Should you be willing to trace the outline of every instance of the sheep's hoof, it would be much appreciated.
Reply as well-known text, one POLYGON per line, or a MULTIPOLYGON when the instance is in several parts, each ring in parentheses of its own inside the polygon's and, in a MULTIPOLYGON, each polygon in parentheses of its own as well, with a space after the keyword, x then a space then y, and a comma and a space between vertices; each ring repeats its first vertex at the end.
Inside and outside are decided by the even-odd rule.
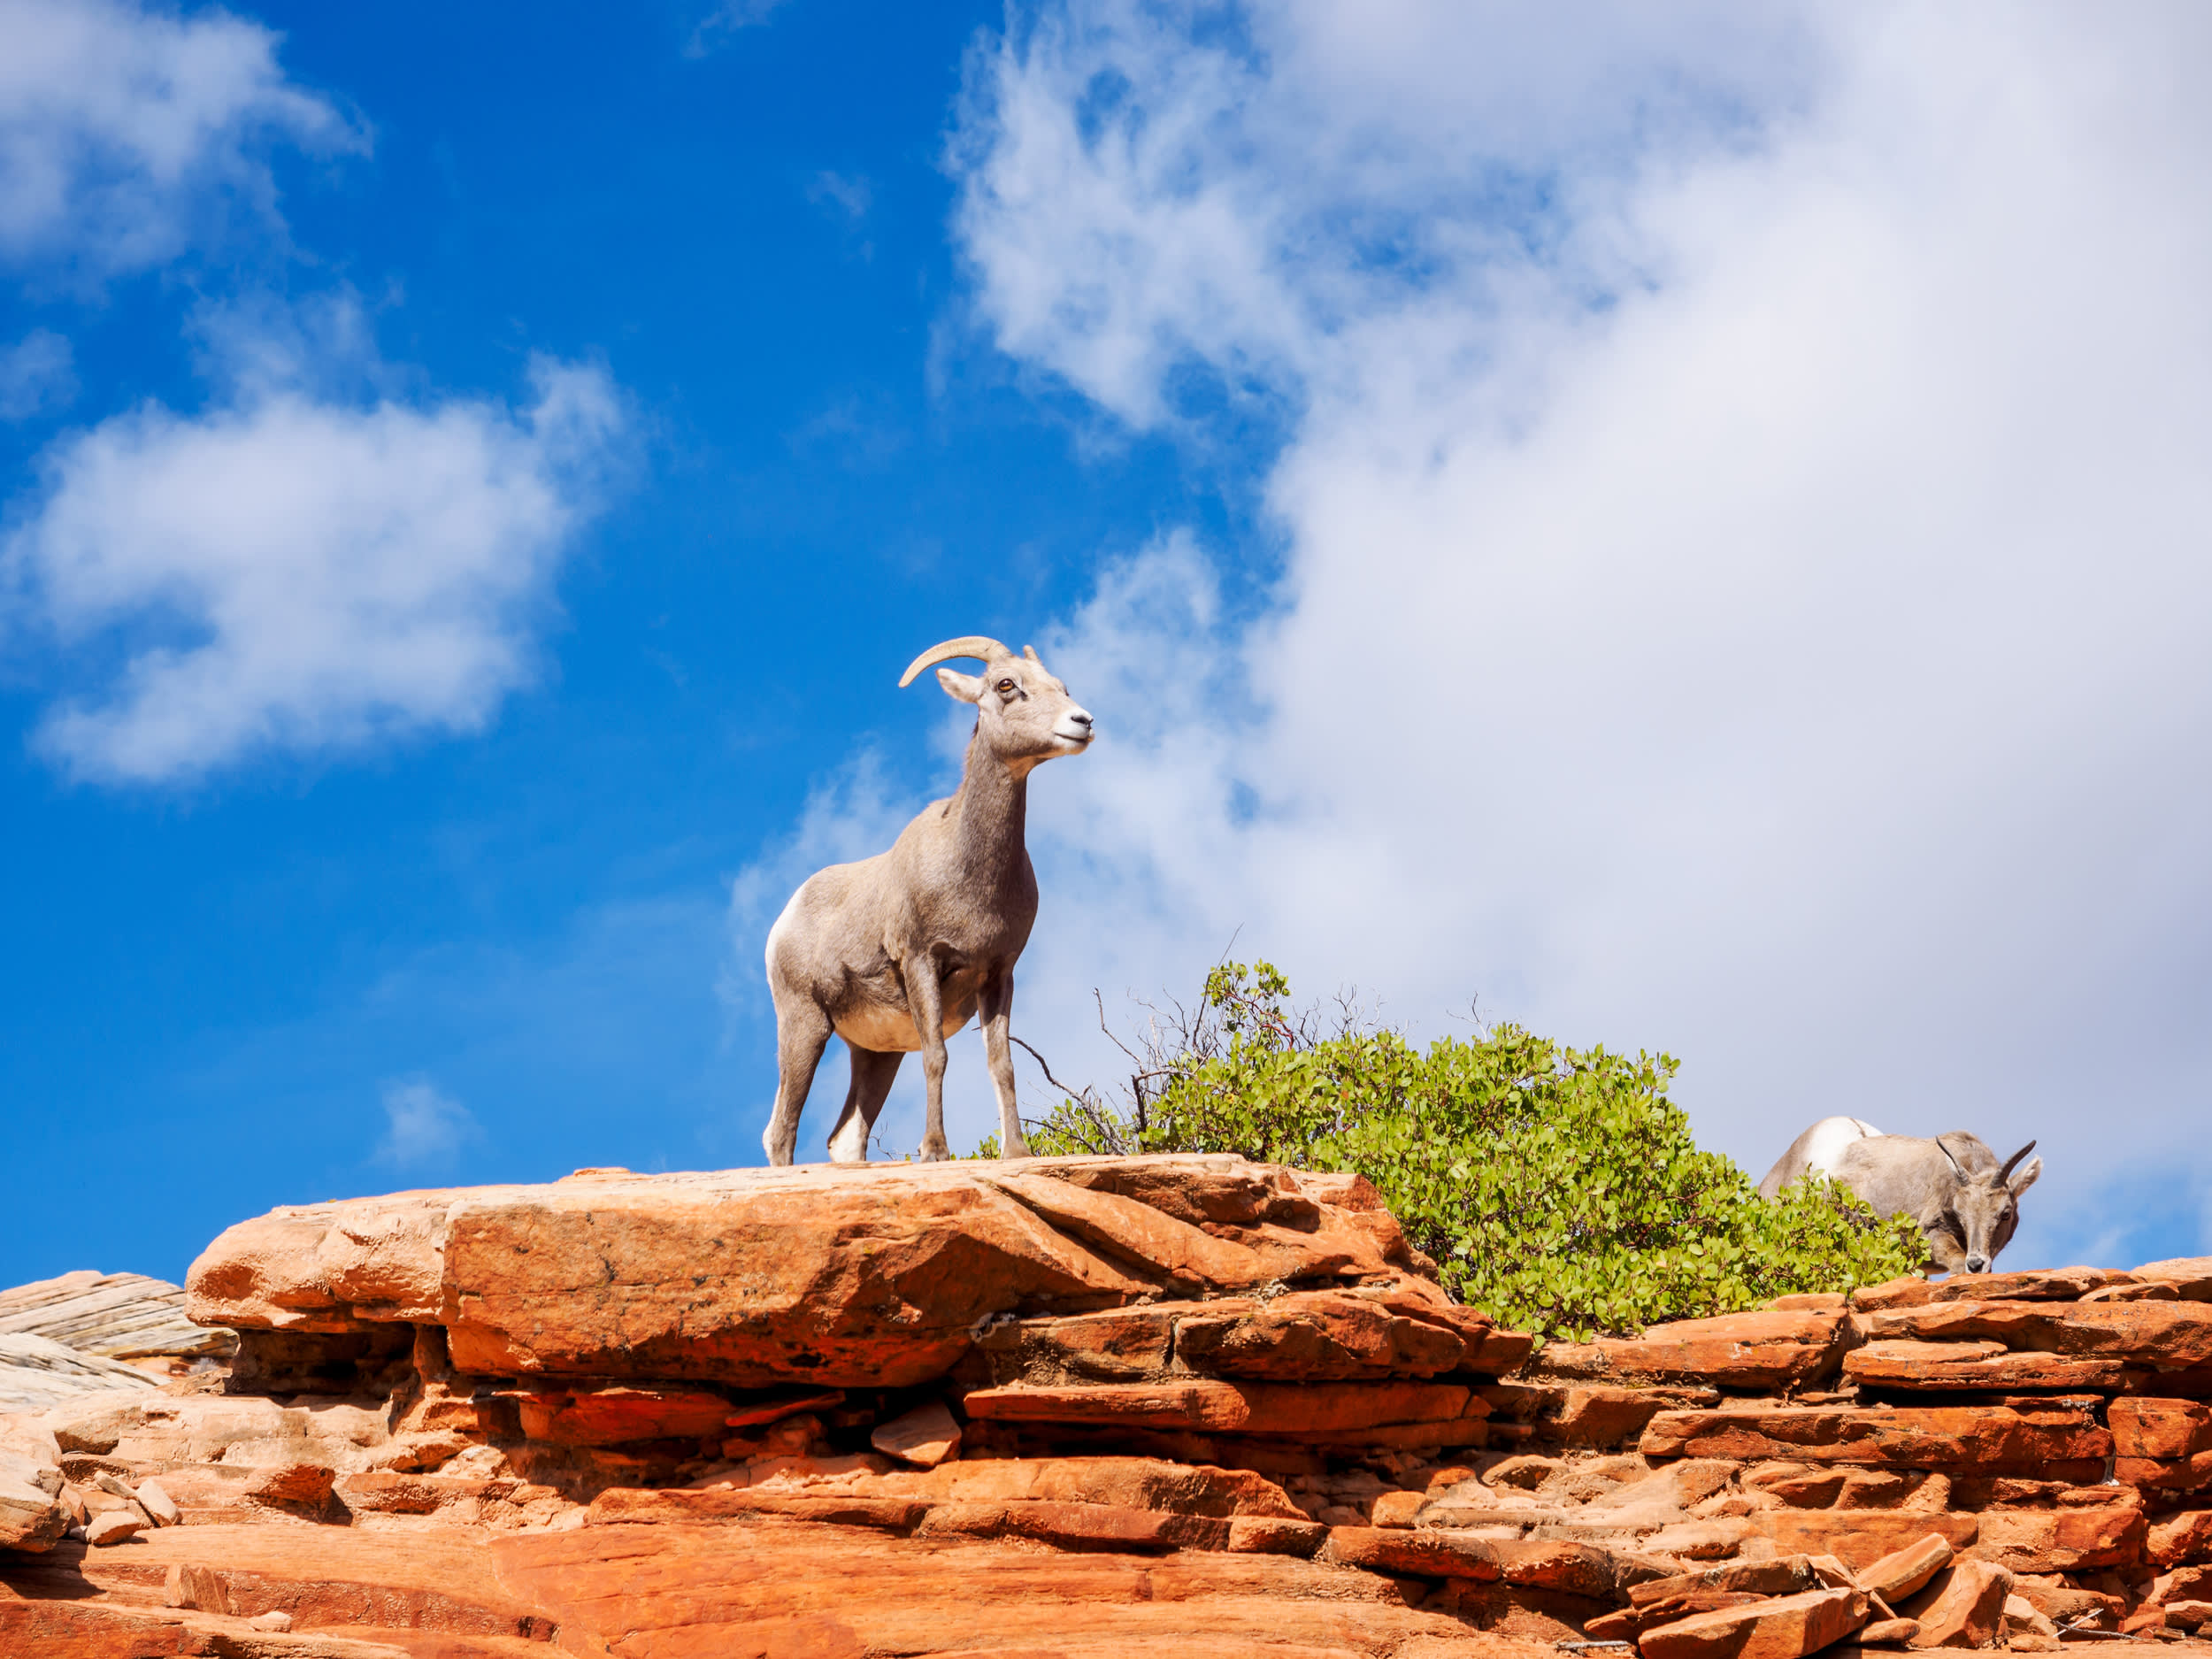
POLYGON ((940 1142, 934 1147, 926 1144, 916 1153, 916 1161, 921 1163, 931 1163, 951 1160, 953 1155, 948 1143, 940 1142))

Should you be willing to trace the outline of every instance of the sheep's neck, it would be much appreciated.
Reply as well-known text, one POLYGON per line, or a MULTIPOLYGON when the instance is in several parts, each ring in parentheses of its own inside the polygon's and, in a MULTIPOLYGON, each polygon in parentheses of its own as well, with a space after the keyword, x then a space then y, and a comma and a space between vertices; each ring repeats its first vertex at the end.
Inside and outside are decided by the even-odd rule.
POLYGON ((1026 771, 1018 772, 972 741, 959 796, 957 836, 958 861, 964 882, 996 884, 1007 878, 1025 856, 1026 771))

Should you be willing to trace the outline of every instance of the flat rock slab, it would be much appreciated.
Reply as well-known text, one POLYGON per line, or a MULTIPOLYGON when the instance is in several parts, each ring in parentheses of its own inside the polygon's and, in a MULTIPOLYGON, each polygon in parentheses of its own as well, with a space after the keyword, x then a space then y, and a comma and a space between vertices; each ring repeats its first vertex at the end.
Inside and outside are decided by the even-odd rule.
POLYGON ((1110 1384, 1077 1387, 1011 1386, 972 1392, 964 1397, 963 1409, 971 1418, 1021 1423, 1105 1424, 1167 1430, 1302 1436, 1388 1425, 1447 1422, 1487 1412, 1482 1402, 1463 1385, 1424 1383, 1268 1384, 1194 1379, 1149 1384, 1110 1384))
POLYGON ((2157 1301, 2073 1302, 1961 1299, 1877 1311, 1866 1316, 1870 1336, 1878 1340, 1913 1339, 1939 1340, 1985 1339, 2001 1342, 2009 1349, 2121 1360, 2140 1367, 2178 1370, 2212 1365, 2212 1302, 2157 1301))
POLYGON ((0 1413, 39 1414, 66 1402, 119 1390, 152 1391, 157 1386, 157 1379, 123 1362, 78 1350, 47 1337, 25 1333, 0 1333, 0 1413))
POLYGON ((290 1651, 275 1647, 164 1647, 145 1640, 153 1627, 288 1612, 295 1638, 314 1633, 317 1654, 482 1655, 615 1651, 627 1659, 722 1659, 735 1653, 858 1659, 858 1655, 1063 1653, 1212 1659, 1263 1652, 1274 1659, 1378 1659, 1416 1653, 1426 1659, 1557 1659, 1548 1645, 1472 1630, 1455 1618, 1409 1608, 1394 1583, 1277 1555, 1094 1549, 1066 1554, 1020 1540, 1022 1525, 1070 1517, 1014 1515, 1010 1542, 956 1535, 928 1540, 764 1516, 740 1526, 618 1525, 499 1538, 429 1527, 403 1535, 309 1527, 181 1527, 44 1567, 0 1566, 0 1578, 27 1598, 55 1595, 76 1577, 116 1597, 156 1601, 172 1571, 228 1609, 219 1614, 0 1597, 0 1651, 18 1652, 60 1618, 76 1620, 58 1652, 97 1655, 176 1651, 290 1651))
POLYGON ((1623 1379, 1697 1383, 1736 1388, 1777 1388, 1813 1379, 1830 1371, 1853 1337, 1852 1327, 1841 1311, 1770 1310, 1651 1325, 1640 1339, 1601 1339, 1594 1346, 1613 1374, 1623 1379))
POLYGON ((1838 1588, 1815 1590, 1755 1603, 1694 1614, 1680 1621, 1644 1631, 1637 1643, 1645 1659, 1803 1659, 1863 1625, 1867 1617, 1867 1597, 1855 1589, 1838 1588))
POLYGON ((1902 1391, 1956 1392, 2114 1392, 2136 1376, 2122 1358, 2072 1357, 2032 1351, 2012 1353, 1995 1341, 1892 1340, 1873 1340, 1846 1356, 1842 1368, 1845 1379, 1865 1386, 1902 1391))
POLYGON ((196 1325, 188 1317, 183 1287, 143 1275, 85 1270, 0 1291, 0 1333, 39 1335, 81 1352, 117 1359, 220 1356, 236 1346, 231 1332, 196 1325))
POLYGON ((763 1386, 797 1380, 825 1386, 905 1386, 944 1373, 995 1317, 1096 1310, 1159 1298, 1234 1294, 1282 1283, 1313 1288, 1401 1282, 1404 1297, 1448 1310, 1448 1299, 1422 1275, 1396 1224, 1357 1177, 1310 1177, 1224 1155, 768 1168, 654 1177, 595 1170, 551 1185, 449 1189, 281 1209, 226 1231, 192 1267, 188 1282, 193 1318, 250 1331, 346 1333, 395 1321, 444 1325, 454 1367, 474 1375, 646 1377, 763 1386))
POLYGON ((1809 1463, 1864 1464, 2089 1483, 2101 1480, 2113 1438, 2085 1409, 2052 1407, 1740 1408, 1663 1412, 1653 1418, 1639 1441, 1644 1455, 1787 1459, 1809 1463))

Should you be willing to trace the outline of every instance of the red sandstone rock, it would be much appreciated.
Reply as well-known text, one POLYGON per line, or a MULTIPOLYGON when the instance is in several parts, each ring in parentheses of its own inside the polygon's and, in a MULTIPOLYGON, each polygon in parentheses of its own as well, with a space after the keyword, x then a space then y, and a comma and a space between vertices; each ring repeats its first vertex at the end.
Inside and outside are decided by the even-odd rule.
POLYGON ((1019 1423, 1116 1424, 1165 1429, 1295 1435, 1369 1429, 1372 1426, 1451 1421, 1480 1406, 1464 1386, 1431 1383, 1319 1384, 1304 1386, 1194 1379, 1157 1384, 1121 1384, 1084 1387, 1009 1387, 974 1391, 963 1398, 962 1408, 970 1418, 1019 1423))
POLYGON ((1855 1571, 1915 1546, 1932 1533, 1942 1538, 1955 1550, 1971 1547, 1979 1534, 1978 1518, 1974 1516, 1879 1509, 1782 1510, 1766 1511, 1746 1518, 1755 1533, 1771 1540, 1780 1553, 1832 1554, 1855 1571))
POLYGON ((2182 1299, 2200 1302, 2212 1301, 2212 1256, 2187 1258, 2177 1258, 2147 1264, 2134 1271, 2137 1279, 2170 1284, 2182 1299))
POLYGON ((1922 1589, 1937 1571, 1948 1565, 1954 1556, 1953 1544, 1941 1532, 1931 1532, 1917 1541, 1855 1570, 1856 1581, 1871 1594, 1892 1604, 1922 1589))
POLYGON ((1032 1501, 1000 1502, 955 1502, 933 1505, 913 1530, 915 1538, 931 1540, 1021 1538, 1069 1550, 1107 1550, 1143 1553, 1186 1548, 1224 1550, 1228 1543, 1229 1524, 1218 1518, 1089 1503, 1032 1501))
POLYGON ((2212 1484, 2212 1404, 2177 1400, 2125 1398, 2113 1400, 2108 1415, 2115 1442, 2116 1476, 2125 1484, 2175 1492, 2187 1492, 2212 1484))
POLYGON ((1867 1601, 1863 1593, 1847 1588, 1823 1589, 1702 1613, 1641 1632, 1637 1644, 1645 1659, 1800 1659, 1835 1642, 1866 1623, 1867 1601))
POLYGON ((1865 1312, 1966 1301, 2073 1302, 2091 1290, 2133 1282, 2137 1275, 2109 1270, 2076 1267, 1999 1274, 1955 1274, 1939 1282, 1912 1276, 1852 1291, 1849 1301, 1853 1308, 1865 1312))
POLYGON ((1847 1319, 1839 1312, 1765 1310, 1654 1325, 1635 1340, 1601 1340, 1594 1345, 1615 1373, 1624 1378, 1696 1382, 1737 1388, 1776 1388, 1815 1379, 1830 1370, 1853 1335, 1847 1319))
POLYGON ((1318 1522, 1240 1516, 1231 1518, 1226 1548, 1233 1553, 1260 1553, 1310 1557, 1326 1539, 1329 1528, 1318 1522))
POLYGON ((1053 1300, 1130 1301, 1146 1295, 1240 1290, 1281 1280, 1310 1284, 1403 1279, 1414 1265, 1386 1212, 1354 1212, 1307 1197, 1293 1175, 1231 1157, 1192 1156, 756 1170, 652 1178, 599 1173, 548 1187, 458 1189, 288 1209, 229 1230, 196 1263, 188 1284, 195 1318, 251 1329, 348 1333, 373 1321, 422 1320, 447 1326, 452 1363, 464 1372, 510 1376, 541 1373, 724 1381, 741 1385, 907 1386, 941 1374, 968 1348, 972 1329, 993 1313, 1041 1311, 1053 1300), (1296 1226, 1259 1217, 1226 1239, 1106 1187, 1164 1191, 1194 1181, 1275 1192, 1296 1226))
POLYGON ((752 1428, 776 1424, 793 1417, 830 1409, 841 1404, 846 1397, 843 1390, 827 1390, 797 1394, 748 1402, 744 1407, 728 1410, 722 1421, 726 1428, 752 1428))
POLYGON ((2002 1634, 2003 1605, 2013 1588, 2013 1574, 2001 1567, 1978 1560, 1962 1559, 1939 1573, 1929 1586, 1898 1609, 1900 1615, 1917 1620, 1919 1630, 1909 1640, 1912 1647, 1986 1647, 1995 1645, 2002 1634))
POLYGON ((1238 1310, 1257 1305, 1241 1299, 1225 1299, 1217 1302, 1156 1304, 1056 1318, 1009 1320, 984 1333, 977 1344, 991 1360, 994 1379, 1002 1383, 1026 1380, 1041 1384, 1071 1380, 1130 1381, 1156 1379, 1165 1375, 1171 1366, 1176 1311, 1238 1310))
POLYGON ((1638 1443, 1646 1456, 1689 1455, 1736 1458, 1786 1458, 1818 1463, 1862 1463, 2093 1480, 2101 1477, 2112 1437, 2084 1409, 2055 1406, 2039 1409, 2016 1407, 1736 1409, 1663 1412, 1654 1418, 1638 1443))
POLYGON ((1653 1417, 1663 1410, 1713 1405, 1719 1401, 1717 1390, 1681 1387, 1633 1387, 1593 1384, 1532 1384, 1516 1381, 1489 1385, 1479 1393, 1495 1417, 1530 1424, 1540 1440, 1563 1447, 1617 1448, 1632 1446, 1653 1417))
POLYGON ((911 1464, 932 1468, 957 1455, 962 1441, 962 1430, 941 1402, 932 1401, 873 1429, 870 1441, 878 1450, 911 1464))
POLYGON ((569 1446, 606 1446, 666 1438, 719 1438, 731 1413, 730 1402, 722 1395, 697 1391, 620 1386, 574 1393, 532 1394, 518 1402, 523 1432, 530 1439, 569 1446))
POLYGON ((2017 1301, 1960 1300, 1876 1312, 1869 1316, 1870 1334, 1876 1339, 1914 1338, 1929 1340, 1993 1339, 2011 1348, 2120 1359, 2138 1366, 2175 1370, 2212 1364, 2212 1302, 2055 1303, 2017 1301))
POLYGON ((2145 1548, 2147 1561, 2162 1570, 2192 1563, 2212 1562, 2212 1509, 2182 1510, 2155 1518, 2147 1526, 2145 1548))
POLYGON ((1250 1309, 1217 1316, 1186 1316, 1175 1325, 1175 1356, 1193 1371, 1225 1377, 1281 1380, 1324 1380, 1431 1375, 1456 1369, 1467 1356, 1467 1343, 1457 1333, 1442 1325, 1396 1315, 1376 1301, 1341 1292, 1290 1294, 1250 1309))
POLYGON ((946 1463, 932 1470, 849 1473, 835 1479, 802 1479, 796 1489, 917 1498, 928 1502, 994 1502, 1041 1501, 1090 1503, 1215 1517, 1297 1519, 1302 1515, 1276 1484, 1255 1471, 1182 1464, 1149 1457, 1072 1457, 1041 1459, 998 1458, 946 1463))
POLYGON ((2116 1390, 2130 1379, 2126 1362, 2116 1358, 2070 1358, 2035 1352, 2008 1353, 2001 1343, 1877 1340, 1845 1356, 1841 1370, 1847 1381, 1892 1389, 1936 1390, 2095 1392, 2116 1390))
POLYGON ((1809 1555, 1800 1554, 1770 1559, 1744 1561, 1701 1571, 1652 1578, 1629 1586, 1626 1593, 1632 1606, 1638 1608, 1655 1607, 1688 1595, 1709 1593, 1743 1593, 1768 1596, 1786 1595, 1830 1586, 1821 1578, 1809 1555))
POLYGON ((2093 1507, 2045 1510, 1985 1509, 1979 1514, 1972 1554, 2017 1572, 2045 1573, 2131 1565, 2141 1558, 2147 1531, 2143 1512, 2133 1505, 2109 1504, 2093 1507))

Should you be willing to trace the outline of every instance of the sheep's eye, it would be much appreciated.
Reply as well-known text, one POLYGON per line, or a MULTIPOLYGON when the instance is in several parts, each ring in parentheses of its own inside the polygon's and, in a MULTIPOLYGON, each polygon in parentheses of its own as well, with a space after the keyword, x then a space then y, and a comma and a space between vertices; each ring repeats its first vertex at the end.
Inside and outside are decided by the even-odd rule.
POLYGON ((1011 692, 1015 687, 1015 682, 1009 679, 1002 679, 998 684, 996 689, 1002 693, 1011 692))

